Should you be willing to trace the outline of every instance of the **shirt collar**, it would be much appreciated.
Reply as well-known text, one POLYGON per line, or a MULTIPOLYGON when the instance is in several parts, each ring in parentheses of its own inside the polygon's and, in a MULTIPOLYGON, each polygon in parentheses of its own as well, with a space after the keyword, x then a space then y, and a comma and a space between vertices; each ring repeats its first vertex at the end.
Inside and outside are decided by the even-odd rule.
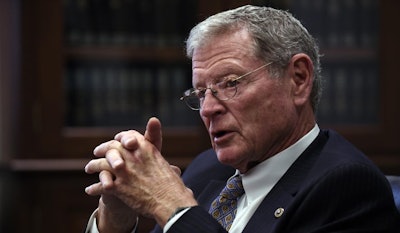
MULTIPOLYGON (((284 150, 273 156, 264 161, 244 174, 242 174, 242 180, 245 191, 247 198, 247 202, 251 202, 259 198, 264 198, 270 191, 273 187, 286 172, 289 168, 294 162, 305 150, 314 140, 318 136, 320 129, 316 123, 312 130, 311 130, 304 136, 295 143, 284 150)), ((235 174, 240 174, 237 170, 235 174)))

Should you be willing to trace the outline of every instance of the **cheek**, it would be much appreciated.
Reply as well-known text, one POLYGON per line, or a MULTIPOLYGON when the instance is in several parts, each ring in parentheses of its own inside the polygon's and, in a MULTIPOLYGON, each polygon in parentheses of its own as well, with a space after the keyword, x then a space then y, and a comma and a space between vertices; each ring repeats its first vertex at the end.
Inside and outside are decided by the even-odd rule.
POLYGON ((260 104, 247 105, 241 110, 240 119, 237 119, 240 125, 241 133, 249 148, 255 149, 259 146, 256 146, 261 143, 265 140, 268 135, 270 131, 270 125, 275 114, 274 112, 275 110, 270 107, 270 102, 263 100, 262 102, 258 101, 260 104))
POLYGON ((293 114, 293 110, 291 101, 289 97, 283 93, 277 93, 276 91, 272 91, 268 94, 262 95, 255 98, 253 104, 246 105, 246 107, 242 109, 242 113, 243 113, 241 121, 243 127, 243 131, 249 136, 249 139, 256 143, 263 141, 268 140, 268 138, 274 138, 274 135, 278 133, 288 122, 293 114))
POLYGON ((245 116, 243 120, 248 123, 254 124, 266 123, 274 119, 276 115, 279 110, 279 108, 282 104, 280 98, 274 98, 274 95, 266 93, 262 95, 253 95, 253 98, 249 101, 243 106, 242 113, 246 113, 243 115, 245 116))

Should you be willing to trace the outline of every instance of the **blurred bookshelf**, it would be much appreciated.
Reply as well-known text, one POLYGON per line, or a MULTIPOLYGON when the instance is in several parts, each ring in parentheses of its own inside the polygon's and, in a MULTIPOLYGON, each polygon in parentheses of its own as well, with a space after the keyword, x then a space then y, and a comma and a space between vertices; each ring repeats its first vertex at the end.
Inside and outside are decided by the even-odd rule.
POLYGON ((324 91, 317 117, 322 126, 336 129, 371 156, 396 151, 398 143, 394 138, 398 113, 395 103, 398 94, 393 88, 399 82, 392 78, 396 71, 390 54, 397 45, 395 40, 399 36, 389 27, 395 20, 392 15, 381 12, 391 12, 393 3, 374 0, 283 0, 221 0, 217 1, 175 0, 167 3, 159 0, 63 0, 54 1, 38 0, 38 2, 22 1, 22 76, 21 115, 20 124, 24 129, 20 139, 28 146, 19 148, 18 157, 23 158, 90 158, 94 146, 113 137, 119 130, 136 129, 143 132, 147 117, 156 116, 161 119, 164 127, 164 154, 172 159, 184 158, 188 159, 209 146, 209 139, 196 112, 189 111, 179 100, 182 91, 191 86, 191 63, 184 55, 184 40, 191 27, 211 14, 246 4, 265 5, 289 10, 315 35, 321 48, 323 73, 325 80, 324 91))
POLYGON ((196 112, 189 111, 178 99, 182 91, 191 86, 191 63, 184 55, 184 41, 190 28, 206 17, 217 12, 246 4, 265 5, 289 10, 315 35, 321 48, 323 73, 325 80, 324 91, 317 117, 320 124, 337 130, 368 153, 379 154, 382 148, 397 148, 392 136, 398 110, 392 106, 396 98, 396 93, 389 90, 399 82, 391 78, 395 71, 389 54, 396 44, 393 40, 399 36, 387 26, 394 22, 386 12, 391 10, 393 4, 374 0, 305 0, 222 0, 216 1, 174 0, 167 3, 160 0, 66 0, 52 1, 38 0, 40 4, 24 1, 22 7, 23 54, 21 124, 25 126, 21 138, 29 147, 22 147, 18 155, 22 158, 75 158, 90 157, 94 146, 113 137, 119 130, 132 129, 143 131, 148 116, 158 116, 163 122, 165 143, 164 154, 173 158, 192 156, 209 146, 208 137, 196 112))
MULTIPOLYGON (((144 126, 149 116, 158 116, 166 126, 198 126, 196 115, 188 111, 178 100, 181 92, 190 86, 190 64, 185 59, 183 52, 183 42, 189 30, 197 21, 198 1, 173 0, 168 2, 160 0, 141 1, 135 0, 63 0, 64 16, 63 39, 66 52, 65 57, 66 61, 64 77, 66 111, 65 112, 65 124, 69 127, 144 126)), ((324 93, 318 113, 318 123, 329 125, 362 125, 379 124, 379 88, 378 43, 379 5, 377 0, 329 0, 325 2, 318 0, 252 1, 253 4, 273 6, 290 10, 317 39, 321 47, 324 82, 324 93)))

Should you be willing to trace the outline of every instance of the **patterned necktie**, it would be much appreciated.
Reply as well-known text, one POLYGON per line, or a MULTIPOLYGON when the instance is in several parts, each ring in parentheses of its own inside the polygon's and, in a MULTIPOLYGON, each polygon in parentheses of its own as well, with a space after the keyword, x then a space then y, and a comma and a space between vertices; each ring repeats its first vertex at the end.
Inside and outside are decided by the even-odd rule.
POLYGON ((212 202, 209 212, 228 232, 235 218, 237 207, 237 200, 240 196, 244 194, 244 189, 242 183, 241 176, 234 176, 229 179, 225 187, 221 192, 219 196, 212 202))

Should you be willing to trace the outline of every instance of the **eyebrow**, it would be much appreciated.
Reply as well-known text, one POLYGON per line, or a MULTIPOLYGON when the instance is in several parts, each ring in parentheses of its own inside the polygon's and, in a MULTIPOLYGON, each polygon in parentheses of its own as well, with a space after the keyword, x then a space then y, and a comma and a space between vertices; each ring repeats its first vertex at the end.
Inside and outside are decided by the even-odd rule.
MULTIPOLYGON (((219 72, 211 72, 211 74, 206 78, 210 78, 211 81, 213 81, 212 84, 218 83, 225 80, 223 79, 230 75, 234 75, 238 77, 241 76, 246 73, 243 69, 236 65, 228 65, 220 68, 219 67, 219 72), (239 70, 241 70, 240 74, 239 71, 239 70)), ((204 87, 204 85, 201 85, 201 86, 197 84, 192 86, 196 88, 204 87)))

